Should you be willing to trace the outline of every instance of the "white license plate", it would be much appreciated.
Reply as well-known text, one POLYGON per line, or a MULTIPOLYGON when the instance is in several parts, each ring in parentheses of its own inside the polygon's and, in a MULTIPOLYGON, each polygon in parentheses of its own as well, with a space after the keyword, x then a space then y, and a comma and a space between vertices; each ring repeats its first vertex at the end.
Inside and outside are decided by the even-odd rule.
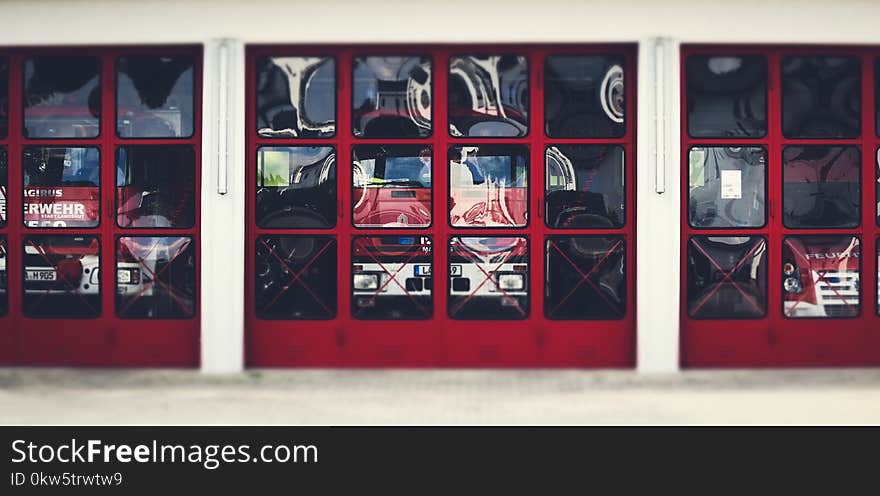
POLYGON ((421 276, 431 276, 431 265, 415 265, 414 268, 414 276, 418 277, 421 276))
POLYGON ((57 281, 57 275, 54 270, 25 270, 25 281, 57 281))

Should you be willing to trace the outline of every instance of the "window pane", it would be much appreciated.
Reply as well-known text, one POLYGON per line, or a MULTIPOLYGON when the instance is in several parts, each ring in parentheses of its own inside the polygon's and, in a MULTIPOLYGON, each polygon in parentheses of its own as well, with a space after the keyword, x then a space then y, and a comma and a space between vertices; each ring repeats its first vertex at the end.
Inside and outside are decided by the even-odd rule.
POLYGON ((727 237, 695 236, 690 238, 687 250, 687 295, 688 313, 692 318, 703 319, 739 319, 760 318, 766 315, 767 297, 767 241, 761 236, 741 237, 727 237))
POLYGON ((859 58, 854 57, 791 56, 782 58, 782 77, 783 131, 786 138, 857 138, 860 133, 861 99, 861 74, 859 58))
POLYGON ((27 138, 91 138, 99 135, 101 104, 100 75, 101 65, 99 57, 77 56, 44 56, 27 58, 24 64, 24 133, 27 138))
POLYGON ((7 264, 8 266, 8 252, 7 241, 5 236, 0 235, 0 316, 5 315, 8 311, 8 291, 9 285, 7 264))
POLYGON ((99 317, 101 310, 100 270, 100 243, 96 236, 70 236, 42 235, 40 236, 25 236, 23 245, 24 277, 23 314, 29 317, 75 317, 90 318, 99 317))
POLYGON ((135 146, 118 148, 116 157, 117 223, 120 227, 133 228, 191 228, 195 223, 195 152, 191 146, 135 146))
POLYGON ((0 228, 5 227, 7 222, 7 208, 8 186, 8 154, 5 147, 0 147, 0 228))
POLYGON ((451 136, 517 137, 528 135, 529 93, 528 66, 526 57, 513 55, 494 55, 490 56, 455 56, 450 59, 448 90, 449 131, 451 136))
POLYGON ((576 236, 572 237, 552 236, 547 239, 545 248, 546 272, 544 313, 548 319, 575 320, 619 319, 625 317, 627 293, 625 265, 625 244, 623 237, 576 236))
POLYGON ((764 56, 724 56, 694 55, 687 58, 687 90, 688 132, 690 136, 700 138, 715 138, 734 137, 738 138, 761 137, 767 133, 767 64, 764 56))
POLYGON ((430 136, 432 131, 432 83, 431 78, 432 70, 430 57, 356 57, 353 62, 352 129, 354 136, 364 138, 416 138, 430 136))
POLYGON ((853 146, 842 147, 820 146, 788 146, 783 151, 784 184, 783 197, 783 218, 785 226, 791 228, 833 228, 856 227, 860 222, 860 153, 858 148, 853 146))
POLYGON ((117 62, 117 131, 119 136, 137 138, 189 137, 193 135, 194 65, 194 58, 187 56, 165 57, 148 55, 120 57, 117 62))
POLYGON ((612 137, 620 137, 625 134, 624 117, 625 102, 623 58, 619 56, 548 56, 545 61, 544 116, 546 136, 569 138, 612 137))
POLYGON ((857 317, 860 312, 860 238, 849 235, 836 236, 794 236, 786 237, 782 249, 783 268, 780 280, 783 286, 783 309, 785 317, 794 318, 816 318, 857 317))
POLYGON ((72 147, 68 148, 56 147, 28 147, 23 150, 24 224, 28 227, 56 228, 89 227, 98 226, 100 217, 100 162, 98 149, 93 147, 72 147))
POLYGON ((257 129, 260 136, 270 138, 328 138, 336 134, 336 92, 335 59, 328 57, 264 57, 257 61, 257 129))
POLYGON ((260 228, 329 228, 335 226, 337 213, 336 186, 336 156, 334 147, 309 147, 262 147, 258 149, 256 204, 256 223, 260 228))
POLYGON ((694 147, 689 152, 689 224, 696 228, 740 228, 761 227, 765 224, 766 164, 766 151, 760 147, 694 147))
POLYGON ((9 80, 8 63, 5 58, 0 58, 0 139, 5 138, 8 134, 8 130, 9 108, 8 104, 9 100, 9 80))
POLYGON ((292 320, 302 319, 319 320, 333 319, 336 315, 337 303, 337 247, 335 238, 328 236, 260 236, 256 241, 255 264, 255 311, 258 318, 292 320))
POLYGON ((521 320, 527 318, 529 311, 529 251, 527 237, 453 237, 450 241, 448 314, 450 318, 460 320, 521 320))
POLYGON ((545 174, 546 225, 552 228, 620 228, 625 224, 624 148, 619 146, 587 145, 561 145, 548 147, 545 152, 546 165, 545 174))
POLYGON ((519 145, 488 145, 484 146, 457 146, 449 148, 450 222, 454 227, 522 227, 527 225, 528 211, 528 147, 519 145))
POLYGON ((352 316, 357 319, 429 319, 432 315, 432 239, 427 236, 358 236, 353 239, 352 250, 352 316))
POLYGON ((391 227, 396 228, 419 227, 428 227, 431 223, 432 193, 432 151, 430 146, 389 145, 381 146, 364 145, 353 147, 353 190, 352 197, 354 226, 359 227, 391 227))
POLYGON ((191 237, 121 237, 117 239, 116 254, 116 312, 119 317, 130 318, 187 318, 195 315, 196 273, 195 244, 191 237))

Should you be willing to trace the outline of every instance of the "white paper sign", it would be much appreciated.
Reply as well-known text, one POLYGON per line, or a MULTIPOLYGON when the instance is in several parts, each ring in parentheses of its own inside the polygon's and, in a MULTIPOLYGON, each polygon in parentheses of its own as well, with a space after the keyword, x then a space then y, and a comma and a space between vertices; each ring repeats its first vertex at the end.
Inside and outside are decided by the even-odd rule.
POLYGON ((742 199, 742 179, 740 170, 721 170, 721 199, 742 199))

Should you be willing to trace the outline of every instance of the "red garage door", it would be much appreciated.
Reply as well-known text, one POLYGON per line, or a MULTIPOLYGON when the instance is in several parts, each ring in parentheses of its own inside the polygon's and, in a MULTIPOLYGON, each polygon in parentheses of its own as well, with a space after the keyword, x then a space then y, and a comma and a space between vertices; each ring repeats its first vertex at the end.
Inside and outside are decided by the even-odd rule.
POLYGON ((201 48, 156 47, 147 49, 48 48, 0 50, 0 285, 0 363, 19 365, 160 366, 196 366, 198 362, 198 262, 201 48))
POLYGON ((250 366, 627 366, 633 365, 634 261, 635 51, 633 46, 447 46, 261 47, 248 48, 247 131, 249 178, 246 277, 247 361, 250 366))
POLYGON ((876 107, 879 49, 811 47, 714 47, 692 46, 683 48, 682 87, 683 224, 682 253, 684 285, 682 295, 683 355, 686 366, 803 366, 880 364, 880 319, 878 313, 878 166, 880 115, 876 107))

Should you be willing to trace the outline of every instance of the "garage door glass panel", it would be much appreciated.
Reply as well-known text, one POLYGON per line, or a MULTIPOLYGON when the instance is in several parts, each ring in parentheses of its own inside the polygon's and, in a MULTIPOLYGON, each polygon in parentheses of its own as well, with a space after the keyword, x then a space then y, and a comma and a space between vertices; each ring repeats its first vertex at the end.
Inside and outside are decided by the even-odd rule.
POLYGON ((7 209, 8 185, 8 153, 6 147, 0 147, 0 228, 5 227, 7 222, 7 209))
POLYGON ((766 314, 767 298, 767 243, 765 238, 760 236, 723 237, 703 236, 694 236, 689 239, 687 250, 687 303, 689 316, 698 319, 740 319, 761 318, 766 314))
POLYGON ((194 79, 194 57, 182 56, 167 57, 150 55, 120 57, 117 62, 117 132, 120 137, 131 138, 166 138, 189 137, 193 135, 194 79))
POLYGON ((431 238, 427 236, 357 236, 352 241, 352 316, 357 319, 418 320, 432 318, 432 260, 433 256, 431 238))
POLYGON ((126 228, 191 228, 195 221, 195 154, 192 146, 133 146, 118 148, 116 156, 116 205, 117 225, 126 228))
POLYGON ((26 59, 24 63, 24 133, 27 138, 94 138, 100 134, 101 96, 100 81, 101 63, 100 58, 87 56, 41 56, 26 59))
POLYGON ((430 58, 425 56, 410 57, 392 56, 366 56, 353 58, 352 131, 354 136, 362 138, 422 138, 430 136, 432 132, 432 83, 431 78, 432 70, 430 58))
POLYGON ((765 57, 752 55, 727 56, 694 55, 687 58, 687 115, 688 135, 697 138, 752 138, 765 136, 767 130, 767 66, 765 57))
POLYGON ((529 314, 529 249, 527 237, 451 237, 449 244, 449 281, 448 314, 451 319, 486 320, 524 320, 529 314))
POLYGON ((813 235, 811 236, 790 236, 785 238, 782 249, 783 272, 779 279, 783 287, 783 311, 785 316, 791 318, 834 318, 857 317, 860 312, 861 291, 860 278, 861 260, 860 237, 850 235, 824 236, 813 235))
POLYGON ((781 69, 782 73, 782 107, 783 133, 786 138, 856 138, 860 135, 861 99, 861 71, 859 58, 855 57, 788 56, 783 58, 781 69))
POLYGON ((548 147, 545 152, 545 195, 546 211, 545 220, 548 227, 555 228, 621 228, 625 221, 624 149, 620 146, 588 145, 560 145, 548 147))
POLYGON ((861 169, 859 148, 852 146, 790 146, 783 149, 783 219, 785 227, 794 228, 835 228, 856 227, 860 224, 861 186, 860 173, 861 169))
POLYGON ((450 224, 455 227, 522 227, 527 225, 528 213, 528 147, 520 145, 485 145, 481 146, 456 146, 449 149, 450 224))
POLYGON ((100 264, 100 243, 96 236, 70 236, 42 235, 40 236, 25 236, 23 246, 23 314, 29 317, 46 317, 91 318, 98 317, 101 311, 100 264))
POLYGON ((546 239, 545 253, 546 257, 544 313, 548 319, 576 320, 620 319, 626 315, 627 295, 624 239, 619 236, 600 237, 596 236, 551 236, 546 239))
POLYGON ((4 58, 0 57, 0 139, 5 138, 8 134, 9 104, 9 82, 8 61, 4 58))
POLYGON ((116 312, 119 317, 145 319, 191 318, 195 312, 196 276, 195 246, 192 238, 187 236, 171 236, 167 237, 118 237, 116 248, 116 312))
POLYGON ((336 73, 335 60, 330 57, 264 57, 257 60, 257 95, 256 120, 257 132, 261 137, 272 138, 329 138, 336 134, 336 73))
POLYGON ((8 265, 9 261, 8 252, 7 240, 5 236, 0 236, 0 316, 6 315, 8 311, 8 290, 9 286, 8 273, 8 265))
POLYGON ((100 162, 98 149, 93 147, 25 147, 22 155, 24 223, 27 227, 38 228, 77 228, 98 226, 100 219, 100 162))
POLYGON ((493 137, 521 137, 528 134, 529 112, 529 92, 528 63, 526 57, 510 54, 502 55, 454 56, 450 58, 448 92, 449 134, 454 137, 468 136, 493 137))
POLYGON ((260 228, 330 228, 335 226, 337 217, 336 168, 336 153, 333 147, 262 147, 258 149, 256 203, 256 223, 260 228))
POLYGON ((561 55, 546 57, 544 72, 544 123, 546 135, 550 137, 567 138, 614 138, 623 136, 625 132, 624 118, 625 96, 623 58, 619 56, 578 56, 561 55))
POLYGON ((261 319, 308 320, 333 319, 337 312, 337 249, 336 238, 329 236, 259 236, 256 241, 255 264, 255 303, 256 315, 261 319))
POLYGON ((406 228, 427 227, 431 225, 432 187, 432 151, 430 146, 416 145, 361 145, 353 148, 352 196, 353 222, 356 227, 369 228, 406 228))
POLYGON ((765 206, 767 163, 766 151, 761 147, 746 147, 714 146, 691 148, 688 153, 689 173, 689 185, 688 212, 689 224, 696 228, 755 228, 762 227, 766 221, 765 206))

